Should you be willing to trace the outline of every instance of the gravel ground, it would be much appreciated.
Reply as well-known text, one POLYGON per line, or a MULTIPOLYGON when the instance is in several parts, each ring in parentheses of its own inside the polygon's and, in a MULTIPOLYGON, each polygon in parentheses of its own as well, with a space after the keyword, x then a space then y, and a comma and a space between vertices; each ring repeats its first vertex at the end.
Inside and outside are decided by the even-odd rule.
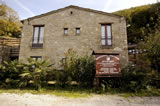
POLYGON ((0 94, 0 106, 160 106, 160 97, 130 97, 126 99, 126 98, 115 95, 109 95, 105 96, 99 95, 95 95, 91 97, 85 98, 73 98, 59 97, 52 95, 36 95, 27 93, 20 95, 22 94, 1 93, 3 94, 0 94))

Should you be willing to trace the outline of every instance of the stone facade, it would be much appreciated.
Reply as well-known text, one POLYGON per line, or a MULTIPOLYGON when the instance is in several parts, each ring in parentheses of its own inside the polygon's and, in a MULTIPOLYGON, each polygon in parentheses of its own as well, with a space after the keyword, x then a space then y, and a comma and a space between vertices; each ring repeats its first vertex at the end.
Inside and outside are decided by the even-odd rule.
POLYGON ((91 54, 93 50, 97 50, 102 49, 108 51, 115 51, 120 53, 120 60, 122 67, 128 63, 127 37, 126 30, 126 21, 124 17, 108 13, 98 11, 79 7, 75 6, 69 6, 62 9, 56 10, 48 13, 33 17, 23 20, 23 32, 21 41, 20 52, 20 58, 19 56, 20 61, 26 62, 27 58, 31 56, 42 56, 42 59, 49 60, 54 64, 58 65, 60 60, 64 57, 64 53, 66 53, 70 48, 76 51, 79 55, 87 53, 91 54), (111 47, 103 46, 102 48, 101 41, 101 24, 103 23, 111 23, 112 27, 112 42, 113 42, 111 47), (33 31, 33 25, 44 25, 44 32, 43 47, 41 48, 34 48, 32 47, 33 31), (64 36, 64 28, 68 28, 68 34, 64 36), (76 35, 76 28, 80 28, 80 35, 76 35))

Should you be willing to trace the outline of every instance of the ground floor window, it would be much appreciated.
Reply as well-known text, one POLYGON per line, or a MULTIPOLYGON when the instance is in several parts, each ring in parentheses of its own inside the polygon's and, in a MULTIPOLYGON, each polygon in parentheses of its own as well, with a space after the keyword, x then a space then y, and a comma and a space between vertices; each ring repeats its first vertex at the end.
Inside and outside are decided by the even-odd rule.
POLYGON ((42 56, 30 56, 31 58, 37 61, 41 60, 42 58, 42 56))
POLYGON ((64 65, 66 62, 66 58, 64 56, 62 59, 62 64, 64 65))

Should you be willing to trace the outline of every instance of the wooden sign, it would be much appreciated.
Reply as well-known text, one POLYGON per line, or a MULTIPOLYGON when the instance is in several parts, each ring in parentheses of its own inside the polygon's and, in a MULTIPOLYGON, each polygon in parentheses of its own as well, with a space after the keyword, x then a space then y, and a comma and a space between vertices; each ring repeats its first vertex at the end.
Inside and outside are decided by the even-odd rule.
POLYGON ((95 52, 94 50, 92 54, 95 55, 96 59, 96 77, 95 75, 97 83, 97 88, 99 88, 99 78, 102 77, 120 77, 122 76, 120 68, 120 56, 118 52, 116 52, 105 50, 96 50, 95 52))
POLYGON ((119 55, 116 55, 109 54, 105 55, 95 55, 96 57, 96 77, 100 76, 98 77, 105 76, 112 76, 116 75, 115 76, 120 74, 121 73, 120 66, 120 59, 119 55))

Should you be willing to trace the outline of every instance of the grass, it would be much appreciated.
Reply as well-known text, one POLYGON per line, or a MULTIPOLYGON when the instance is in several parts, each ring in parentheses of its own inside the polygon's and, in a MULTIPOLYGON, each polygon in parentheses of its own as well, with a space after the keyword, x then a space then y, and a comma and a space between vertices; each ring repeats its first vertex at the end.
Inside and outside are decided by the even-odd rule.
POLYGON ((140 91, 135 93, 131 92, 125 92, 115 89, 111 89, 107 91, 98 90, 94 89, 75 88, 68 88, 64 89, 60 88, 43 88, 39 90, 27 89, 5 89, 1 88, 0 91, 0 93, 11 93, 22 94, 26 93, 37 94, 45 94, 59 96, 70 98, 85 98, 92 97, 94 95, 116 95, 121 96, 126 98, 130 97, 139 96, 137 97, 150 96, 160 96, 160 89, 154 89, 142 90, 140 91))
POLYGON ((45 94, 59 96, 70 98, 87 98, 92 96, 93 94, 94 93, 90 93, 89 90, 71 89, 73 90, 69 89, 51 89, 53 90, 49 89, 46 89, 44 88, 37 91, 38 90, 28 89, 2 89, 1 87, 0 92, 1 93, 11 93, 22 94, 26 93, 37 94, 45 94))
POLYGON ((153 96, 160 96, 160 89, 145 89, 147 90, 142 90, 135 92, 125 92, 120 94, 120 96, 126 97, 125 98, 138 96, 139 97, 144 97, 148 96, 146 97, 153 96))
POLYGON ((145 97, 148 96, 146 97, 153 96, 160 96, 160 89, 153 88, 142 90, 138 90, 140 91, 134 92, 125 91, 115 88, 117 89, 113 88, 115 89, 108 89, 108 90, 104 92, 100 91, 99 92, 98 90, 99 94, 110 95, 116 95, 121 96, 126 98, 131 97, 145 97))

